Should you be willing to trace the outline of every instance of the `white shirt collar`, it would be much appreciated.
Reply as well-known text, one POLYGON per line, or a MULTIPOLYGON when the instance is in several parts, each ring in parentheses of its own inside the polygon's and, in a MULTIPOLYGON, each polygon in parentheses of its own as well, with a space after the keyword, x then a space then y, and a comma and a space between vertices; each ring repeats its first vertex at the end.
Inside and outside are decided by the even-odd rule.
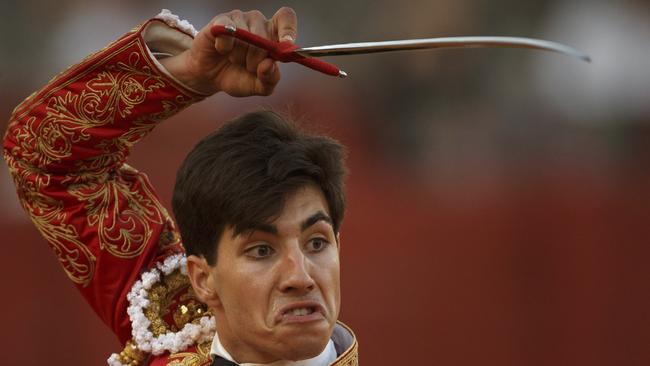
MULTIPOLYGON (((267 364, 260 364, 248 363, 238 364, 241 366, 326 366, 331 364, 336 359, 337 355, 333 342, 331 338, 323 351, 320 355, 310 359, 295 361, 288 361, 282 360, 267 364)), ((211 347, 211 355, 216 355, 232 362, 236 362, 222 344, 217 333, 215 333, 211 347)))

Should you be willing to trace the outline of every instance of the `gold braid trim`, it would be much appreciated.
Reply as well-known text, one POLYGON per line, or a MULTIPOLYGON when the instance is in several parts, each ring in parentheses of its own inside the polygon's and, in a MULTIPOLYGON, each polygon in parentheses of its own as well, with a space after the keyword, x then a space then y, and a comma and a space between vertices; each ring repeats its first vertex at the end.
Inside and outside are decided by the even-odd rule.
POLYGON ((118 355, 118 359, 123 365, 130 366, 141 366, 146 359, 149 354, 140 351, 132 340, 128 340, 123 350, 118 355))
POLYGON ((356 336, 350 327, 339 321, 338 324, 345 328, 351 334, 354 339, 352 345, 333 362, 330 366, 358 366, 358 344, 356 336))
POLYGON ((211 361, 212 361, 210 357, 211 341, 210 341, 199 344, 196 349, 196 352, 185 352, 173 354, 169 356, 170 362, 166 366, 196 366, 209 365, 211 361))

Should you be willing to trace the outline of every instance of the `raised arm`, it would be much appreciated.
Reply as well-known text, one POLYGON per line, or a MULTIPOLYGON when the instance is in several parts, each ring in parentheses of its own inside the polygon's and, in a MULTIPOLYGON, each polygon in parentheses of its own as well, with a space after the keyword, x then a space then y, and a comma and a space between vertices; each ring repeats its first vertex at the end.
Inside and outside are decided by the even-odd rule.
MULTIPOLYGON (((141 272, 171 253, 182 252, 181 244, 171 219, 160 203, 146 176, 125 164, 130 148, 154 128, 156 124, 206 96, 221 91, 237 96, 270 94, 280 78, 278 67, 262 52, 231 40, 214 39, 208 34, 209 25, 195 35, 191 28, 168 13, 163 13, 156 19, 152 19, 53 79, 48 85, 28 98, 13 111, 4 142, 4 155, 16 186, 21 204, 55 253, 68 276, 102 319, 119 337, 123 344, 131 337, 131 327, 126 312, 126 294, 141 272), (158 61, 154 54, 164 57, 158 61)), ((281 9, 270 21, 259 17, 258 13, 233 12, 216 17, 213 21, 222 24, 235 24, 270 38, 278 38, 290 33, 295 39, 295 16, 291 10, 281 9)))

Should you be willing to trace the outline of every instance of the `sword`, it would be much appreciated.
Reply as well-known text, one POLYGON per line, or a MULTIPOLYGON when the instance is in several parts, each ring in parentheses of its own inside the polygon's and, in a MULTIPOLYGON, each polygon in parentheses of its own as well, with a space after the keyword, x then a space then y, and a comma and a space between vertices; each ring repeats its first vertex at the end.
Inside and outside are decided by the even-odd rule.
POLYGON ((555 52, 571 56, 586 62, 591 62, 590 56, 576 49, 560 43, 537 39, 517 37, 488 37, 484 36, 468 37, 449 37, 372 42, 351 43, 301 48, 288 41, 280 42, 272 41, 242 29, 231 26, 216 25, 211 28, 211 32, 215 37, 224 36, 231 36, 260 48, 267 50, 270 58, 282 62, 295 62, 329 75, 346 78, 347 74, 336 66, 318 59, 317 57, 376 53, 428 49, 457 48, 481 48, 490 47, 535 49, 555 52))

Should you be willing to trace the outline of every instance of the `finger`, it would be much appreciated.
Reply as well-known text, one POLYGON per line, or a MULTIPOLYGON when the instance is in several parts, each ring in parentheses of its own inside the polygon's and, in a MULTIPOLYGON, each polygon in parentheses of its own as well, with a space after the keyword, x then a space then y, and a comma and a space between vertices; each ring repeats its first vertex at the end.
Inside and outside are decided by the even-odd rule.
MULTIPOLYGON (((246 56, 250 45, 243 41, 235 40, 235 42, 231 52, 230 51, 229 58, 230 62, 237 65, 245 66, 246 60, 246 56)), ((244 30, 249 31, 248 25, 245 17, 243 12, 239 10, 235 10, 230 13, 231 18, 235 24, 236 28, 244 30)))
POLYGON ((272 18, 273 27, 279 41, 286 41, 295 42, 298 36, 297 29, 297 16, 295 12, 292 8, 288 7, 282 7, 276 12, 272 18))
POLYGON ((281 77, 279 69, 276 62, 269 58, 265 58, 259 65, 257 69, 257 78, 255 81, 255 87, 254 87, 256 95, 270 95, 273 91, 275 87, 278 83, 281 77))
MULTIPOLYGON (((215 48, 220 55, 225 55, 230 53, 234 46, 235 40, 233 37, 223 35, 215 38, 215 48)), ((213 19, 212 25, 236 26, 235 22, 232 19, 228 14, 222 14, 213 19)))
MULTIPOLYGON (((250 32, 268 39, 270 38, 267 25, 268 22, 262 13, 258 11, 252 11, 245 14, 250 32)), ((246 67, 249 72, 255 73, 259 65, 264 59, 268 57, 268 51, 254 46, 249 46, 246 58, 246 67)))

